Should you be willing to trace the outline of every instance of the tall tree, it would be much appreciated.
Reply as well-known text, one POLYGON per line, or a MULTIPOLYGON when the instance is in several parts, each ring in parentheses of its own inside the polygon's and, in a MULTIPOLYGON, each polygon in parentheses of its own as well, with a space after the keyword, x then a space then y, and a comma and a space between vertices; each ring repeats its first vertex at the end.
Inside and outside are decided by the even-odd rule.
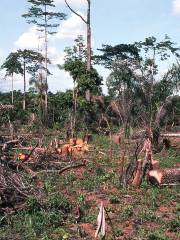
MULTIPOLYGON (((67 6, 70 10, 72 12, 76 15, 81 18, 82 21, 86 24, 87 28, 87 60, 86 65, 87 77, 90 78, 91 64, 91 57, 92 59, 91 52, 91 0, 86 0, 88 5, 87 10, 87 15, 86 19, 76 11, 73 9, 72 8, 67 1, 68 0, 65 0, 65 2, 67 6)), ((86 96, 87 100, 90 100, 90 92, 89 88, 86 92, 86 96)))
POLYGON ((91 80, 87 78, 86 65, 86 47, 83 40, 82 36, 78 36, 78 38, 74 40, 75 44, 71 47, 67 47, 65 50, 65 58, 64 65, 60 67, 61 68, 63 67, 64 70, 69 72, 73 79, 74 83, 78 89, 79 95, 83 96, 87 90, 88 88, 95 95, 97 95, 101 93, 101 89, 102 79, 98 74, 96 70, 91 66, 90 76, 91 80))
MULTIPOLYGON (((108 78, 108 82, 111 89, 126 89, 124 85, 125 81, 129 86, 133 87, 138 82, 135 80, 139 79, 140 87, 141 95, 143 101, 146 108, 147 124, 151 125, 154 116, 154 112, 158 109, 153 99, 154 91, 154 87, 158 85, 156 79, 161 80, 160 74, 158 76, 159 68, 159 63, 166 60, 171 59, 173 63, 173 59, 179 59, 180 55, 180 50, 171 39, 166 35, 162 41, 157 41, 156 37, 151 37, 147 38, 142 42, 136 42, 132 44, 121 44, 114 46, 107 45, 103 45, 102 49, 98 49, 103 53, 98 56, 94 56, 96 63, 102 64, 107 68, 111 70, 110 80, 108 78), (132 78, 128 77, 129 73, 133 73, 132 78), (123 82, 123 88, 121 87, 123 82)), ((164 86, 165 86, 165 80, 160 84, 164 86)), ((173 71, 167 75, 170 77, 173 71)), ((178 75, 176 73, 176 80, 178 75)))
MULTIPOLYGON (((45 99, 44 98, 46 91, 47 88, 45 79, 46 73, 46 71, 43 65, 42 66, 42 62, 36 62, 36 63, 32 65, 27 67, 27 70, 28 72, 31 76, 29 80, 29 83, 32 87, 33 85, 33 91, 34 89, 36 93, 38 93, 39 104, 38 104, 40 109, 40 113, 42 121, 45 117, 44 106, 45 99)), ((47 72, 49 76, 50 72, 47 68, 47 72)), ((50 62, 49 60, 48 58, 48 62, 50 62)))
POLYGON ((143 75, 145 79, 144 79, 148 87, 147 89, 148 97, 149 104, 150 120, 149 124, 151 125, 152 124, 153 116, 153 103, 152 99, 153 95, 155 82, 155 76, 159 75, 158 74, 158 65, 160 61, 165 61, 171 58, 174 58, 179 59, 180 57, 180 48, 176 46, 176 43, 172 42, 170 37, 166 35, 162 41, 157 41, 157 39, 153 36, 146 38, 145 41, 136 43, 135 44, 140 50, 142 56, 144 56, 142 59, 141 64, 141 68, 143 75))
POLYGON ((48 34, 54 34, 57 32, 56 31, 52 29, 56 29, 59 25, 59 23, 54 21, 56 20, 64 20, 66 16, 65 14, 60 12, 56 12, 53 10, 55 7, 54 0, 28 0, 28 1, 31 5, 32 6, 28 9, 28 13, 21 15, 26 18, 28 23, 31 24, 31 23, 36 25, 37 26, 39 31, 44 32, 45 46, 45 67, 46 73, 45 80, 47 88, 46 87, 45 96, 45 116, 47 119, 48 103, 48 98, 47 94, 48 90, 47 78, 48 74, 47 66, 48 62, 47 63, 48 53, 48 34))
POLYGON ((1 67, 2 69, 6 69, 6 76, 11 76, 12 86, 12 93, 11 98, 12 106, 14 103, 14 74, 23 74, 23 69, 20 62, 18 58, 18 56, 17 52, 13 52, 9 54, 5 61, 2 65, 1 67))
POLYGON ((23 110, 27 109, 26 108, 26 70, 28 73, 30 68, 32 69, 33 66, 39 63, 42 64, 45 60, 45 59, 42 54, 35 51, 26 49, 22 50, 19 49, 17 52, 18 58, 22 65, 23 71, 24 88, 23 99, 23 110))
POLYGON ((73 107, 72 112, 73 114, 71 127, 72 125, 72 132, 75 127, 76 123, 76 115, 77 107, 80 98, 84 100, 84 96, 87 90, 90 90, 92 94, 97 95, 101 94, 102 90, 101 88, 102 80, 97 71, 91 65, 90 78, 87 78, 86 61, 86 47, 84 43, 83 37, 81 35, 76 39, 74 40, 75 44, 71 47, 72 48, 68 47, 65 49, 65 59, 63 66, 57 66, 61 69, 63 69, 69 73, 73 80, 74 85, 73 92, 73 107))

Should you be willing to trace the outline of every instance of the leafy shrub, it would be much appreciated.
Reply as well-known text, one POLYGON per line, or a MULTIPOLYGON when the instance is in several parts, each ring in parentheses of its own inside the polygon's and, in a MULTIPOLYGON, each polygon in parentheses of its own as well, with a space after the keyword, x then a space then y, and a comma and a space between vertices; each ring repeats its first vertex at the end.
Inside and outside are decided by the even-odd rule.
POLYGON ((56 193, 52 195, 48 198, 48 202, 47 204, 48 208, 55 210, 60 210, 65 213, 68 213, 70 210, 71 206, 69 201, 68 200, 63 194, 59 193, 56 193))

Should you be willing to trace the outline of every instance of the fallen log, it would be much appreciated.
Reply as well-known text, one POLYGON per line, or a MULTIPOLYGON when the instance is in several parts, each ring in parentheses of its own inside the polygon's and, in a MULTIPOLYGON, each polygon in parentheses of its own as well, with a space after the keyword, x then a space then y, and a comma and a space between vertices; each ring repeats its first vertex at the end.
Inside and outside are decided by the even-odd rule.
POLYGON ((180 133, 167 133, 165 134, 160 134, 161 137, 180 137, 180 133))
POLYGON ((158 185, 165 185, 180 184, 180 168, 176 168, 178 169, 163 169, 153 170, 149 171, 148 175, 148 179, 150 183, 158 185))

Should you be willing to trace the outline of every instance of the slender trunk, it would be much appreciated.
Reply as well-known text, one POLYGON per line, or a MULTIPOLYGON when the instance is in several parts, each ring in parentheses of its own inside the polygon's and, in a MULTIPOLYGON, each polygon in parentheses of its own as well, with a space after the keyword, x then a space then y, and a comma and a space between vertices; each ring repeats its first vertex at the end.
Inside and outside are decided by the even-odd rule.
POLYGON ((42 91, 43 87, 42 71, 41 69, 40 78, 40 108, 41 118, 43 121, 45 117, 44 116, 44 110, 43 95, 43 89, 42 91))
POLYGON ((12 97, 11 95, 12 106, 14 103, 14 85, 13 72, 12 75, 12 97))
POLYGON ((24 77, 24 88, 23 101, 23 110, 27 109, 26 108, 26 64, 24 60, 24 71, 23 69, 24 73, 23 71, 24 75, 23 73, 24 77))
POLYGON ((156 50, 154 47, 153 52, 153 60, 151 74, 151 81, 150 86, 151 84, 150 89, 151 87, 150 92, 150 121, 149 126, 151 127, 153 119, 153 108, 152 99, 154 86, 154 82, 155 66, 155 60, 156 50))
MULTIPOLYGON (((86 0, 88 1, 87 19, 87 64, 86 68, 87 72, 87 77, 90 78, 91 64, 91 22, 90 15, 91 11, 90 13, 91 7, 90 9, 91 5, 89 4, 91 4, 90 0, 86 0)), ((86 100, 89 101, 91 100, 91 94, 89 89, 87 89, 86 92, 86 100)))
POLYGON ((87 17, 87 72, 90 72, 91 68, 91 20, 90 16, 91 12, 90 13, 91 7, 90 9, 91 5, 90 0, 88 0, 88 4, 87 17))
POLYGON ((48 45, 47 34, 47 16, 46 14, 47 8, 45 4, 45 20, 44 18, 45 22, 45 86, 46 84, 45 88, 46 86, 45 93, 45 119, 44 119, 47 124, 48 110, 48 92, 47 77, 48 73, 47 68, 47 52, 48 48, 47 43, 48 45))
POLYGON ((75 81, 74 81, 73 96, 73 116, 74 114, 73 119, 73 126, 72 131, 74 136, 74 132, 76 128, 76 119, 77 105, 77 90, 75 85, 75 81))
MULTIPOLYGON (((84 23, 86 24, 87 28, 87 59, 86 69, 87 73, 87 78, 89 78, 90 80, 91 75, 90 77, 91 65, 91 0, 87 0, 88 5, 87 12, 87 18, 86 20, 78 13, 71 8, 67 1, 68 0, 65 0, 65 2, 67 6, 70 10, 72 12, 76 15, 81 18, 84 23)), ((91 100, 91 96, 90 89, 87 89, 85 95, 86 100, 89 101, 91 100)))

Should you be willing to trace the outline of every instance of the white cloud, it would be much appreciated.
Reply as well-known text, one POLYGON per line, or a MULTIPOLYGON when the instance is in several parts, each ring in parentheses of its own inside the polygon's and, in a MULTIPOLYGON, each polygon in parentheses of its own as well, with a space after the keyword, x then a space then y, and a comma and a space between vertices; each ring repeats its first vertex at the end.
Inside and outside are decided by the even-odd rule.
POLYGON ((52 72, 54 74, 48 78, 48 84, 50 91, 54 92, 61 91, 65 91, 67 89, 72 89, 73 85, 73 81, 69 74, 69 73, 66 72, 57 68, 54 68, 52 72))
MULTIPOLYGON (((72 88, 73 83, 72 79, 68 73, 62 70, 58 69, 56 65, 64 63, 64 58, 65 54, 63 50, 58 50, 56 46, 56 40, 75 39, 79 35, 85 35, 86 26, 79 17, 72 13, 71 13, 70 17, 65 21, 63 21, 57 30, 57 34, 49 37, 48 50, 48 56, 51 60, 52 64, 49 67, 50 72, 54 75, 48 77, 48 81, 49 89, 54 92, 59 90, 63 91, 67 89, 72 88)), ((41 50, 45 51, 44 50, 44 38, 39 39, 40 32, 36 31, 36 26, 33 26, 21 35, 14 44, 15 50, 18 48, 23 49, 28 48, 26 49, 31 49, 38 50, 38 45, 41 50)), ((15 89, 22 89, 23 84, 20 79, 22 77, 18 76, 18 79, 15 80, 15 89)), ((11 86, 9 80, 4 83, 3 89, 10 90, 11 86)), ((74 3, 80 3, 80 0, 75 0, 74 3)), ((77 12, 82 15, 84 15, 80 12, 77 12)), ((63 1, 58 0, 62 3, 63 1)))
POLYGON ((22 49, 35 49, 42 48, 43 44, 43 38, 38 36, 40 35, 39 32, 37 30, 36 26, 32 26, 34 27, 29 28, 29 30, 21 35, 15 43, 15 47, 22 49))
MULTIPOLYGON (((74 39, 79 35, 84 35, 85 33, 86 26, 85 24, 79 17, 72 13, 70 17, 59 26, 57 34, 56 33, 55 38, 62 39, 74 39)), ((83 14, 79 12, 79 14, 83 15, 83 14)))
POLYGON ((172 10, 174 15, 180 15, 180 0, 173 0, 173 4, 172 2, 173 6, 172 5, 173 9, 172 10))
POLYGON ((55 48, 57 47, 49 47, 48 50, 48 54, 49 58, 51 61, 52 65, 63 64, 64 62, 65 53, 64 52, 60 52, 55 48))

